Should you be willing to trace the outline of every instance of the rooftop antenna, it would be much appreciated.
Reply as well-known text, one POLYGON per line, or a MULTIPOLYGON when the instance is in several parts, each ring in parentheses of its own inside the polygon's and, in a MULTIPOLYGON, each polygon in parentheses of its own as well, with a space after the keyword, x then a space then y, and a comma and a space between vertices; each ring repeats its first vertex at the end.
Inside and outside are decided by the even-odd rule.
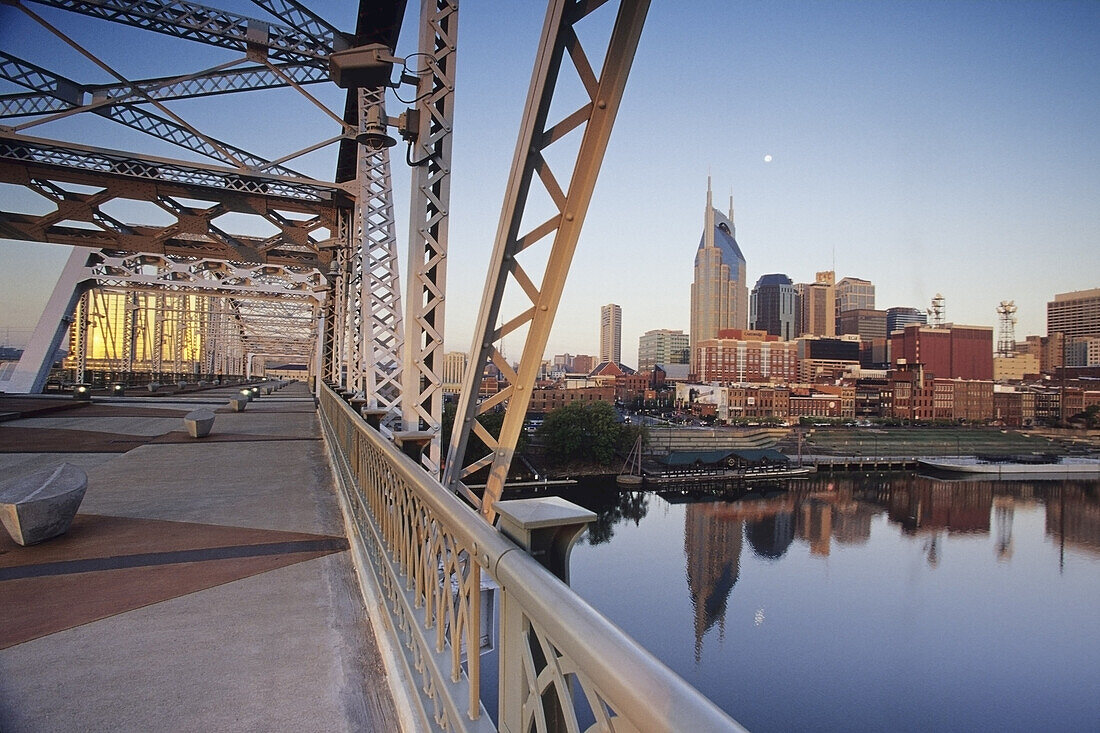
POLYGON ((938 328, 944 326, 945 312, 945 298, 941 293, 937 293, 932 299, 931 306, 927 311, 932 326, 938 328))
POLYGON ((1017 308, 1013 300, 1006 301, 1002 300, 996 309, 999 316, 1000 328, 997 351, 999 357, 1010 358, 1015 356, 1015 346, 1014 327, 1017 322, 1016 314, 1017 308))

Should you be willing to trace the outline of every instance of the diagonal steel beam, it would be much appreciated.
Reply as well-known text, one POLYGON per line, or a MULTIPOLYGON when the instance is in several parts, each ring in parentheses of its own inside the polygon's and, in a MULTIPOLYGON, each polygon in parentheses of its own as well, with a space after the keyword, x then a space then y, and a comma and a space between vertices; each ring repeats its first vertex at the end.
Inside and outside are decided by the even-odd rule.
POLYGON ((457 410, 443 483, 471 498, 461 479, 486 464, 491 468, 479 509, 490 523, 495 517, 494 503, 500 498, 562 292, 647 13, 649 0, 621 0, 598 78, 574 30, 598 3, 587 4, 564 0, 550 1, 508 184, 469 362, 457 410), (567 58, 588 95, 588 101, 554 125, 548 117, 567 58), (583 125, 583 133, 566 186, 553 174, 543 151, 583 125), (530 192, 537 178, 553 202, 557 213, 525 232, 521 230, 530 192), (484 367, 491 362, 509 373, 509 383, 496 399, 477 404, 484 367), (505 332, 527 329, 518 368, 513 372, 495 346, 505 332), (540 244, 549 247, 540 281, 526 272, 516 256, 526 249, 540 244), (477 416, 506 400, 505 415, 499 436, 494 439, 476 420, 477 416), (463 459, 473 431, 491 448, 492 453, 464 466, 463 459), (515 315, 503 316, 504 326, 498 327, 504 295, 510 283, 518 298, 525 299, 515 315))
POLYGON ((101 99, 84 105, 82 86, 60 75, 0 50, 0 77, 51 96, 64 103, 68 113, 91 112, 171 143, 229 165, 268 169, 277 174, 295 176, 300 175, 291 169, 274 165, 262 158, 230 144, 208 136, 197 134, 194 130, 175 121, 143 110, 132 104, 147 101, 137 96, 138 88, 130 84, 130 93, 118 100, 101 99))
POLYGON ((333 51, 345 48, 347 44, 343 38, 330 32, 317 35, 242 15, 181 0, 29 0, 39 4, 66 10, 172 36, 245 52, 259 53, 283 60, 300 62, 327 68, 327 58, 333 51))
POLYGON ((252 0, 254 4, 264 9, 290 27, 316 38, 330 38, 339 39, 347 46, 348 40, 345 34, 312 11, 294 0, 252 0))
MULTIPOLYGON (((262 90, 290 86, 279 74, 264 66, 249 66, 244 68, 224 70, 214 70, 194 75, 136 80, 130 85, 116 83, 112 84, 78 85, 74 93, 69 95, 68 90, 58 90, 52 94, 46 92, 0 95, 0 118, 53 113, 83 105, 88 101, 96 101, 109 99, 122 101, 135 96, 163 101, 195 98, 227 93, 262 90)), ((330 77, 325 70, 302 64, 287 63, 276 65, 277 70, 297 84, 306 85, 329 81, 330 77)), ((0 58, 0 68, 7 62, 0 58)), ((1 69, 0 74, 7 78, 1 69)), ((41 88, 36 85, 29 88, 41 88)))

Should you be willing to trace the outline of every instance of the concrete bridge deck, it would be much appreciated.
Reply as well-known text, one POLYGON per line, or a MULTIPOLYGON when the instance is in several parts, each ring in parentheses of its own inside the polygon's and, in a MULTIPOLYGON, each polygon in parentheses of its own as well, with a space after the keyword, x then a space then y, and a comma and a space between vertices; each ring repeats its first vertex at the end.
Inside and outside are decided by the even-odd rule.
POLYGON ((303 385, 296 384, 252 402, 242 414, 218 410, 212 435, 199 441, 186 436, 181 416, 198 407, 221 408, 239 388, 229 387, 174 397, 97 400, 92 406, 0 422, 0 476, 4 479, 67 460, 86 469, 89 487, 74 525, 66 535, 33 547, 20 547, 0 532, 0 729, 6 733, 64 730, 159 731, 394 731, 400 726, 348 552, 342 520, 312 398, 303 385))

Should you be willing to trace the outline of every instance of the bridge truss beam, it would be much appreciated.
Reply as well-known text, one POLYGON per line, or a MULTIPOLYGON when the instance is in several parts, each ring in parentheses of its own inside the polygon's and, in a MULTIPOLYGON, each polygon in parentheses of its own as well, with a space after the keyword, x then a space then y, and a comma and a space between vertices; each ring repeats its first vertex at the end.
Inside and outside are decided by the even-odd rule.
POLYGON ((510 176, 463 387, 456 414, 443 483, 480 505, 480 511, 491 523, 496 515, 492 505, 500 498, 526 414, 537 374, 622 95, 648 8, 649 0, 622 0, 603 57, 603 67, 597 77, 574 29, 601 3, 550 0, 510 176), (589 99, 555 124, 549 121, 550 107, 562 85, 561 73, 564 59, 569 59, 589 99), (544 151, 576 130, 582 135, 566 185, 553 173, 544 151), (553 203, 554 214, 532 226, 524 221, 533 185, 537 180, 553 203), (518 370, 508 364, 496 345, 502 337, 526 329, 518 370), (491 363, 506 376, 507 386, 493 397, 477 403, 485 369, 491 363), (540 245, 546 264, 539 280, 520 263, 520 254, 540 245), (467 490, 461 480, 488 465, 488 483, 480 501, 467 490), (476 418, 503 405, 505 414, 499 437, 493 437, 476 418), (467 465, 462 461, 473 433, 492 449, 490 453, 467 465), (524 304, 505 318, 501 312, 506 290, 524 304))
POLYGON ((56 209, 40 216, 0 210, 0 235, 6 238, 126 251, 225 259, 229 261, 319 267, 331 259, 339 207, 351 207, 353 199, 342 186, 299 178, 244 174, 230 169, 44 140, 0 132, 0 182, 21 186, 48 200, 56 209), (176 221, 165 226, 124 224, 108 212, 109 205, 118 200, 148 202, 176 221), (217 220, 229 214, 242 214, 261 218, 279 233, 263 238, 231 232, 217 220), (96 187, 97 193, 79 192, 80 187, 96 187), (194 206, 193 201, 210 202, 206 207, 194 206))

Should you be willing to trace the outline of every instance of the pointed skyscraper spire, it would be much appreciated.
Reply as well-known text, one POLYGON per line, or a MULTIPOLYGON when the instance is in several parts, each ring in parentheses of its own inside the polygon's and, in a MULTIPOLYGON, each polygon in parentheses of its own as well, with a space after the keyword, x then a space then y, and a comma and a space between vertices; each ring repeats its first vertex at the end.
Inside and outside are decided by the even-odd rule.
POLYGON ((729 209, 728 218, 730 222, 731 228, 731 233, 735 234, 735 230, 734 209, 732 187, 731 188, 729 199, 729 209))
POLYGON ((707 200, 705 214, 704 241, 704 247, 711 248, 715 247, 714 236, 714 231, 715 223, 711 181, 711 177, 708 172, 707 195, 707 200))

